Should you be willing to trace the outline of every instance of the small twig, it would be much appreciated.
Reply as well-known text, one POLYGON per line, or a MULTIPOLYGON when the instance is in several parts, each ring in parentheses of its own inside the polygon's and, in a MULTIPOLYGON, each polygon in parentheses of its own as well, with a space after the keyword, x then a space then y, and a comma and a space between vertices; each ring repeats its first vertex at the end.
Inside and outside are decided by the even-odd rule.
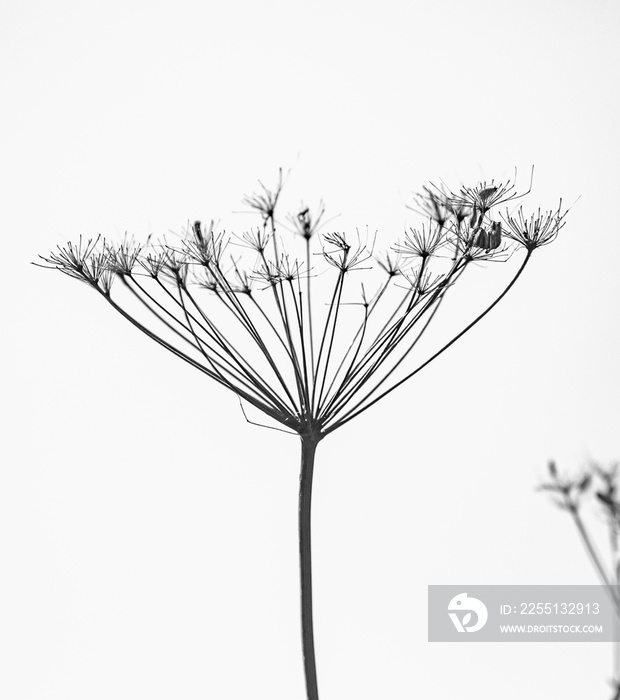
POLYGON ((246 421, 251 424, 256 426, 279 431, 291 435, 297 435, 299 434, 293 431, 289 431, 279 428, 275 426, 270 426, 253 421, 248 418, 243 406, 242 402, 241 397, 238 396, 240 407, 246 421))

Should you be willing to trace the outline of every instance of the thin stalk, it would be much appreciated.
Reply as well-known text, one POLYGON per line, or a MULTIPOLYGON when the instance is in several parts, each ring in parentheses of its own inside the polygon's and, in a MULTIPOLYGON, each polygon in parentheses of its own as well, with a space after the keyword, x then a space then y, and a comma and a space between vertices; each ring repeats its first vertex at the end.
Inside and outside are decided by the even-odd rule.
MULTIPOLYGON (((620 602, 617 595, 618 585, 617 569, 614 569, 611 581, 607 574, 578 511, 576 506, 570 504, 568 508, 574 521, 585 548, 601 580, 607 588, 614 604, 615 612, 613 624, 616 635, 618 626, 618 616, 620 613, 620 602)), ((612 700, 620 700, 620 681, 618 665, 618 642, 612 640, 612 654, 614 694, 612 700)))
MULTIPOLYGON (((125 275, 122 279, 123 284, 159 321, 190 345, 194 349, 201 353, 211 366, 211 371, 220 378, 222 383, 232 389, 231 379, 235 380, 248 390, 255 393, 261 398, 266 397, 270 399, 272 404, 287 414, 291 410, 280 401, 275 400, 268 390, 263 390, 241 366, 242 373, 246 375, 255 386, 251 386, 235 369, 228 360, 197 335, 186 313, 187 323, 183 324, 178 318, 161 304, 131 276, 125 275), (193 337, 193 342, 174 327, 129 284, 129 279, 148 299, 185 330, 189 330, 193 337), (206 353, 205 348, 212 352, 220 361, 216 361, 206 353), (229 377, 225 377, 223 372, 227 373, 229 377)), ((185 310, 183 305, 157 280, 160 285, 173 300, 178 305, 185 310)))
MULTIPOLYGON (((240 355, 241 363, 230 350, 233 346, 225 343, 225 338, 205 315, 200 307, 196 303, 186 286, 178 284, 177 288, 179 293, 179 303, 185 315, 187 324, 196 339, 202 345, 202 341, 198 337, 193 327, 192 320, 211 338, 232 358, 232 362, 211 347, 208 343, 204 343, 205 347, 213 353, 230 367, 226 366, 226 370, 233 376, 247 385, 243 378, 238 377, 239 371, 252 384, 256 392, 268 397, 274 405, 278 405, 285 412, 291 411, 275 390, 262 380, 259 373, 240 355), (198 310, 200 314, 208 325, 207 329, 198 321, 194 315, 188 312, 183 296, 183 292, 198 310), (239 370, 233 365, 239 365, 239 370)), ((212 361, 205 352, 205 357, 212 361)))
MULTIPOLYGON (((182 293, 183 289, 178 282, 179 301, 186 319, 187 326, 191 331, 196 341, 199 345, 202 353, 205 358, 211 365, 214 371, 223 378, 225 378, 216 365, 219 365, 234 379, 249 390, 266 397, 270 400, 272 404, 278 407, 285 412, 289 410, 282 401, 278 395, 259 379, 259 376, 250 365, 250 372, 241 365, 241 373, 224 357, 198 336, 191 320, 196 320, 194 316, 188 312, 182 293), (211 352, 225 364, 216 361, 208 354, 207 349, 211 352)), ((204 329, 204 327, 198 322, 199 327, 204 329)), ((210 336, 207 330, 204 331, 210 336)))
MULTIPOLYGON (((397 335, 405 320, 413 309, 421 302, 423 296, 417 287, 412 285, 411 290, 407 292, 392 314, 377 335, 375 340, 368 349, 363 359, 362 365, 366 364, 367 358, 375 354, 377 349, 391 342, 395 335, 397 335), (394 318, 398 315, 405 301, 408 301, 405 311, 396 322, 392 323, 394 318)), ((418 279, 422 279, 428 264, 428 259, 426 256, 422 261, 418 274, 418 279)), ((457 268, 456 263, 452 269, 446 276, 447 283, 452 277, 457 268)), ((436 296, 440 289, 432 295, 436 296)))
MULTIPOLYGON (((365 351, 359 362, 349 368, 347 375, 332 397, 328 405, 331 411, 333 402, 345 403, 358 392, 375 370, 372 368, 373 363, 378 365, 388 357, 391 351, 399 342, 398 335, 403 324, 407 323, 407 331, 400 334, 404 336, 434 302, 434 298, 427 302, 424 308, 416 312, 415 316, 406 321, 407 318, 420 301, 414 302, 415 291, 407 293, 397 307, 399 311, 408 297, 412 296, 406 309, 395 323, 386 332, 387 324, 383 328, 375 339, 365 351), (364 375, 358 379, 360 374, 364 375)), ((390 318, 390 323, 396 314, 395 312, 390 318)))
MULTIPOLYGON (((374 393, 389 377, 398 367, 417 344, 432 321, 445 297, 445 292, 442 296, 430 301, 426 307, 417 312, 414 318, 408 321, 406 330, 401 333, 399 338, 382 348, 378 358, 374 359, 372 365, 366 369, 363 375, 346 389, 343 381, 343 386, 339 388, 339 393, 333 397, 334 401, 330 408, 329 414, 323 413, 322 418, 326 421, 330 419, 345 407, 378 370, 396 348, 402 339, 416 324, 431 307, 433 303, 436 304, 429 315, 422 328, 402 356, 389 371, 366 396, 366 398, 374 393)), ((361 371, 360 366, 356 369, 357 374, 361 371)), ((371 360, 367 359, 366 364, 371 360)))
POLYGON ((502 300, 518 280, 530 259, 533 251, 530 250, 511 281, 497 298, 482 312, 471 322, 423 363, 389 388, 385 390, 366 405, 361 405, 370 397, 366 396, 361 400, 343 416, 328 428, 324 429, 324 435, 326 435, 348 422, 368 409, 423 369, 434 360, 442 354, 479 322, 502 300))
MULTIPOLYGON (((209 269, 213 275, 218 274, 224 287, 224 295, 215 290, 215 295, 228 311, 230 311, 237 320, 250 335, 259 348, 276 375, 292 405, 292 413, 297 413, 297 406, 275 362, 250 317, 223 275, 217 268, 209 269)), ((257 306, 269 323, 288 353, 286 345, 254 298, 252 294, 248 294, 253 303, 257 306)), ((207 322, 207 318, 186 287, 186 292, 201 315, 207 322)), ((216 333, 224 339, 223 335, 214 325, 210 323, 216 333)), ((236 354, 243 359, 240 353, 235 350, 236 354)), ((234 349, 229 342, 228 346, 234 349)), ((224 345, 223 341, 219 342, 224 345)))
MULTIPOLYGON (((247 389, 262 397, 267 397, 272 404, 286 413, 290 411, 277 394, 260 382, 259 376, 249 364, 244 361, 247 368, 242 365, 229 350, 230 344, 226 345, 224 341, 217 337, 198 321, 195 316, 189 313, 183 300, 182 292, 183 288, 179 278, 176 281, 179 298, 175 297, 165 285, 157 278, 157 283, 166 294, 183 312, 186 322, 182 323, 178 318, 161 304, 134 278, 130 276, 123 276, 123 282, 140 301, 169 328, 185 339, 185 338, 148 305, 142 297, 127 283, 128 278, 137 286, 140 291, 184 329, 190 330, 195 342, 192 346, 199 350, 211 366, 213 370, 223 381, 230 382, 221 372, 225 372, 247 389), (199 337, 193 325, 192 320, 196 322, 200 329, 235 361, 239 368, 235 368, 233 363, 203 339, 199 337), (206 353, 207 348, 219 361, 215 360, 206 353)), ((207 322, 202 310, 199 310, 207 322)), ((190 294, 185 286, 185 291, 190 294)))
MULTIPOLYGON (((293 367, 298 388, 300 403, 303 403, 304 387, 300 365, 294 341, 292 336, 285 291, 282 285, 280 289, 281 295, 281 307, 278 301, 278 307, 284 325, 286 337, 289 344, 293 361, 293 367)), ((270 217, 271 237, 273 245, 274 259, 276 267, 279 265, 280 257, 278 249, 274 215, 272 210, 270 217)), ((277 302, 278 298, 275 286, 272 285, 277 302)), ((268 268, 263 251, 262 255, 267 270, 268 268)))
POLYGON ((303 376, 303 380, 302 384, 303 388, 304 404, 302 407, 302 412, 309 412, 310 402, 309 387, 308 362, 306 347, 304 327, 303 308, 303 295, 301 290, 299 278, 297 280, 298 291, 296 296, 294 285, 292 280, 288 280, 291 294, 294 304, 300 341, 302 358, 303 376))
MULTIPOLYGON (((380 289, 375 299, 370 302, 366 301, 364 295, 362 304, 365 310, 364 318, 358 329, 353 337, 336 370, 333 378, 327 390, 327 394, 330 395, 339 374, 345 364, 350 353, 355 346, 361 334, 362 337, 357 345, 354 357, 344 375, 341 385, 344 385, 353 367, 362 347, 367 325, 370 316, 388 287, 390 280, 390 278, 380 289)), ((325 406, 326 410, 332 399, 325 406)))
POLYGON ((301 459, 299 501, 299 536, 300 570, 301 604, 302 645, 307 696, 307 700, 318 700, 318 690, 314 643, 312 600, 311 530, 311 504, 314 464, 316 449, 320 436, 315 433, 301 435, 301 459))
MULTIPOLYGON (((294 407, 294 412, 297 412, 297 407, 280 374, 277 369, 273 359, 270 354, 252 320, 242 304, 237 297, 237 295, 218 265, 206 265, 206 269, 220 282, 225 293, 223 295, 215 291, 217 297, 242 325, 252 337, 278 377, 294 407)), ((281 337, 271 322, 269 324, 285 347, 295 369, 295 360, 281 337)), ((250 293, 251 300, 258 306, 256 301, 250 293)), ((277 292, 273 291, 278 304, 278 299, 277 292)), ((267 318, 264 312, 260 309, 263 315, 267 318)), ((264 253, 261 254, 265 261, 264 253)))
POLYGON ((199 346, 195 342, 188 338, 168 321, 164 317, 161 313, 155 310, 154 306, 152 306, 129 284, 128 279, 139 288, 141 292, 157 307, 161 309, 163 313, 169 317, 185 330, 187 330, 186 326, 179 321, 174 315, 155 299, 131 276, 125 275, 119 277, 125 287, 137 300, 164 325, 192 347, 199 350, 199 346))
MULTIPOLYGON (((282 322, 288 344, 290 358, 292 362, 295 379, 297 386, 300 405, 303 401, 303 396, 304 392, 302 376, 296 349, 292 336, 286 301, 283 288, 280 290, 281 296, 278 293, 278 281, 272 280, 268 283, 272 290, 279 315, 282 322)), ((263 249, 259 254, 267 275, 269 272, 269 264, 263 249)), ((277 248, 275 242, 275 230, 272 224, 272 236, 274 240, 274 249, 277 253, 277 248)), ((276 266, 278 261, 276 257, 276 266)))
POLYGON ((614 594, 610 579, 593 544, 577 508, 573 506, 568 508, 571 514, 585 548, 602 582, 610 591, 615 604, 618 605, 618 602, 614 594))
MULTIPOLYGON (((618 640, 620 636, 620 611, 615 609, 615 614, 613 620, 613 628, 612 657, 613 679, 617 693, 620 693, 620 644, 618 640)), ((612 581, 617 595, 620 582, 619 571, 620 563, 618 557, 619 552, 618 541, 618 532, 615 518, 609 518, 609 525, 610 544, 612 565, 612 581)))
POLYGON ((431 308, 432 309, 422 327, 398 360, 397 359, 389 370, 366 395, 366 399, 377 391, 399 367, 421 339, 433 320, 445 298, 449 287, 446 287, 436 299, 431 299, 425 307, 416 313, 415 317, 408 321, 405 329, 399 332, 398 337, 391 342, 389 346, 383 349, 380 355, 357 382, 346 392, 342 392, 342 396, 336 403, 331 412, 332 416, 342 410, 362 387, 366 384, 395 350, 406 336, 431 308))
MULTIPOLYGON (((408 299, 407 307, 398 320, 392 323, 395 313, 390 318, 389 322, 383 328, 349 376, 348 380, 341 389, 339 402, 342 403, 343 389, 364 371, 364 376, 356 381, 355 386, 349 388, 347 403, 351 396, 358 392, 361 387, 399 344, 402 339, 434 304, 441 303, 447 291, 458 279, 467 266, 467 261, 459 261, 447 275, 443 284, 430 294, 428 299, 416 289, 412 289, 399 304, 398 309, 400 309, 404 301, 408 299), (423 305, 412 317, 411 314, 419 305, 423 305), (387 326, 392 324, 386 332, 387 326)), ((423 274, 425 266, 423 262, 420 273, 423 274)))
POLYGON ((317 415, 320 413, 324 390, 328 374, 334 341, 336 334, 339 312, 340 311, 342 295, 344 283, 344 273, 341 278, 340 288, 338 292, 332 326, 331 335, 325 361, 325 365, 318 397, 316 404, 316 411, 317 415))
POLYGON ((319 376, 319 372, 325 343, 329 329, 332 315, 336 301, 344 279, 344 271, 340 269, 336 282, 330 303, 328 312, 323 331, 315 368, 313 374, 313 380, 311 400, 311 410, 314 415, 317 386, 319 376))
POLYGON ((326 400, 325 407, 321 407, 320 411, 318 411, 318 416, 325 416, 329 415, 329 408, 338 397, 339 392, 342 387, 346 386, 346 382, 361 350, 365 337, 368 320, 369 316, 372 311, 372 307, 369 311, 369 306, 366 302, 364 306, 364 319, 361 327, 349 347, 335 373, 326 394, 326 400), (327 400, 349 353, 357 340, 359 335, 359 341, 352 359, 337 390, 332 394, 331 399, 327 400))
POLYGON ((216 381, 231 390, 236 394, 278 422, 284 422, 288 418, 294 418, 290 414, 286 414, 257 399, 238 387, 228 380, 223 379, 211 370, 201 364, 166 341, 137 321, 127 312, 114 301, 109 294, 97 287, 97 291, 104 297, 109 304, 133 325, 154 341, 216 381))
POLYGON ((312 314, 311 291, 310 258, 311 254, 310 249, 310 238, 306 237, 306 256, 307 278, 307 301, 308 311, 307 315, 308 319, 309 339, 310 349, 310 365, 313 371, 314 367, 314 344, 313 333, 312 314))

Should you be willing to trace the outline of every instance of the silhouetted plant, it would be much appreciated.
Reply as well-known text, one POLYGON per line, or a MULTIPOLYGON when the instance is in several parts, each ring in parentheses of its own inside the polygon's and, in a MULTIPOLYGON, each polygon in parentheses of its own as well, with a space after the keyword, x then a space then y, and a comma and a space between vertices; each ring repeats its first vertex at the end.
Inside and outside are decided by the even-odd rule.
POLYGON ((558 210, 526 216, 521 209, 496 216, 494 210, 529 193, 517 194, 514 182, 485 182, 453 191, 444 186, 427 185, 410 206, 426 218, 421 227, 408 229, 403 239, 382 255, 375 255, 374 242, 335 231, 320 233, 325 213, 322 203, 315 211, 305 206, 284 218, 283 228, 291 234, 286 245, 277 229, 277 216, 283 182, 281 173, 275 189, 263 187, 243 200, 260 217, 259 225, 235 236, 196 221, 177 242, 147 240, 144 246, 129 239, 115 245, 101 238, 60 246, 41 263, 85 282, 140 331, 274 421, 285 431, 301 437, 301 461, 299 503, 302 638, 307 697, 316 700, 318 693, 313 635, 310 519, 312 484, 316 447, 324 437, 353 420, 436 359, 494 308, 516 282, 536 250, 552 242, 564 224, 565 212, 558 210), (414 362, 412 352, 427 335, 439 310, 465 272, 486 261, 505 261, 519 248, 525 255, 502 289, 462 328, 414 362), (324 304, 315 302, 317 290, 326 293, 324 304), (351 290, 351 281, 361 274, 365 280, 351 290), (299 256, 289 251, 300 244, 299 256))
MULTIPOLYGON (((550 493, 556 506, 569 513, 575 525, 592 564, 601 582, 605 586, 610 597, 617 615, 620 616, 620 556, 619 545, 620 523, 620 485, 619 464, 615 463, 605 467, 595 462, 591 462, 588 467, 574 477, 565 477, 560 475, 554 461, 549 461, 548 466, 550 481, 540 486, 540 490, 550 493), (610 553, 610 565, 606 564, 596 546, 595 542, 583 516, 584 502, 589 505, 592 513, 602 518, 607 528, 610 553)), ((613 676, 611 683, 613 690, 612 700, 620 700, 620 647, 614 641, 613 676)), ((618 619, 615 619, 616 633, 618 635, 618 619)))

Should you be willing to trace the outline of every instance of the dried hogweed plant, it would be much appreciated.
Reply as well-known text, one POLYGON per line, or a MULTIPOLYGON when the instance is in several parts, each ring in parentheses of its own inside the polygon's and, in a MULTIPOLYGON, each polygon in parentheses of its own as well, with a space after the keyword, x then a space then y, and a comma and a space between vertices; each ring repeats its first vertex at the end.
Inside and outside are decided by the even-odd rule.
POLYGON ((258 225, 237 236, 196 221, 179 240, 138 243, 128 239, 116 245, 99 238, 60 247, 39 262, 85 282, 136 328, 208 377, 234 392, 241 402, 265 414, 280 430, 300 436, 299 539, 303 657, 308 700, 317 700, 318 691, 313 632, 311 554, 311 492, 316 450, 320 440, 360 415, 427 366, 488 314, 514 285, 536 250, 553 241, 564 224, 563 207, 527 216, 521 208, 496 215, 497 209, 530 193, 518 193, 513 182, 486 182, 452 191, 444 185, 427 185, 410 206, 425 219, 420 227, 408 230, 403 239, 382 255, 375 255, 374 240, 325 230, 323 205, 313 211, 305 205, 282 221, 276 216, 283 184, 281 171, 277 186, 245 197, 244 204, 260 216, 258 225), (414 361, 421 339, 426 339, 443 303, 466 273, 483 268, 480 263, 505 260, 521 250, 522 259, 503 287, 466 325, 414 361), (279 228, 291 234, 285 242, 279 228))
MULTIPOLYGON (((616 614, 614 622, 616 640, 620 631, 620 463, 614 463, 606 467, 593 461, 577 475, 571 477, 561 476, 554 461, 549 461, 548 466, 550 480, 538 488, 551 494, 555 505, 568 513, 573 521, 583 545, 600 581, 606 588, 616 614), (609 563, 607 564, 597 548, 587 516, 584 517, 584 509, 589 509, 595 518, 604 523, 609 545, 609 563)), ((613 689, 612 700, 620 700, 620 643, 613 642, 613 676, 610 683, 613 689)))

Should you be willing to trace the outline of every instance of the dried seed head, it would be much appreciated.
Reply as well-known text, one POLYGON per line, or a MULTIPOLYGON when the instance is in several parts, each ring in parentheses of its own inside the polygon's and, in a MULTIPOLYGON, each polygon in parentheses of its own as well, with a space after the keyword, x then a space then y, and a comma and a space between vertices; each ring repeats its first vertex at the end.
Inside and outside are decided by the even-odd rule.
POLYGON ((320 202, 316 213, 311 212, 310 208, 302 205, 299 212, 295 215, 288 214, 287 219, 293 226, 293 229, 295 233, 301 236, 308 241, 314 236, 320 227, 321 221, 325 212, 324 202, 320 202))
POLYGON ((476 230, 474 239, 473 246, 488 251, 498 249, 501 243, 501 223, 497 222, 491 222, 491 226, 490 230, 487 230, 482 227, 480 227, 476 230))
POLYGON ((569 210, 561 212, 562 203, 561 199, 557 210, 542 213, 540 208, 536 215, 532 214, 529 218, 522 212, 524 208, 520 207, 516 216, 512 216, 507 212, 502 218, 506 227, 505 236, 523 246, 530 252, 553 242, 565 224, 565 218, 569 210))
POLYGON ((259 181, 261 191, 243 197, 243 203, 249 206, 256 211, 260 213, 264 221, 274 220, 275 214, 275 209, 284 184, 282 170, 280 167, 279 171, 277 184, 273 191, 266 188, 264 184, 259 181))

